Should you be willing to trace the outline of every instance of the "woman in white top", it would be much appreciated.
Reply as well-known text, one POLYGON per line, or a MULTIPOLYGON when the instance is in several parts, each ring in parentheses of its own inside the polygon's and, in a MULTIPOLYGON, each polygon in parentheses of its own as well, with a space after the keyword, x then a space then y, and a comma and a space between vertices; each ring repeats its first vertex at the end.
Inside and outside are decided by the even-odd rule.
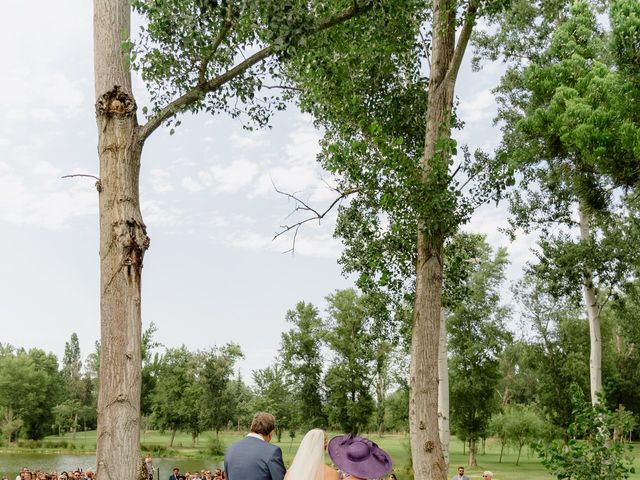
POLYGON ((300 445, 293 461, 285 476, 285 480, 339 480, 338 472, 324 463, 324 454, 326 449, 327 441, 326 433, 320 429, 311 429, 304 437, 300 445))

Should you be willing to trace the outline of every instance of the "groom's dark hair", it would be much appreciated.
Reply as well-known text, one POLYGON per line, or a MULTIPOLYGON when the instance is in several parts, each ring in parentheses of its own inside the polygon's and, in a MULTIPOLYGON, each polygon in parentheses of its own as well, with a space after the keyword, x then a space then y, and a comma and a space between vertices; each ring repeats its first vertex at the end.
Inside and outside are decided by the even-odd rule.
POLYGON ((269 435, 275 428, 275 418, 272 414, 265 412, 259 412, 254 415, 250 428, 250 431, 265 436, 269 435))

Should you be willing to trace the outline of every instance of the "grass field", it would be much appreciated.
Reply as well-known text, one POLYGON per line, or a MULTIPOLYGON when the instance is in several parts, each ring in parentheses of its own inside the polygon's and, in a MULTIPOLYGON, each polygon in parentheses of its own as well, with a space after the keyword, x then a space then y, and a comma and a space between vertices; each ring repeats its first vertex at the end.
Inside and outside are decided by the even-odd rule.
MULTIPOLYGON (((470 479, 479 480, 483 470, 493 470, 495 480, 549 480, 554 478, 546 472, 533 452, 525 446, 523 450, 519 466, 515 465, 517 451, 505 449, 502 463, 498 462, 500 450, 498 443, 488 439, 485 452, 478 455, 478 467, 467 467, 467 457, 463 452, 463 443, 452 437, 451 448, 450 476, 454 475, 457 465, 463 465, 470 479)), ((216 435, 212 432, 207 432, 201 435, 194 449, 190 435, 178 432, 170 452, 169 449, 170 434, 153 431, 141 434, 141 440, 144 448, 155 451, 157 456, 171 456, 187 458, 210 458, 206 451, 210 440, 216 435)), ((369 437, 390 454, 394 463, 394 470, 399 480, 411 480, 407 470, 409 459, 408 436, 397 434, 390 434, 380 437, 374 434, 369 437)), ((293 440, 284 435, 281 442, 275 442, 282 448, 285 464, 290 465, 303 434, 298 434, 293 440)), ((76 452, 84 451, 91 452, 95 450, 95 431, 77 433, 74 443, 76 452)), ((221 432, 219 438, 225 446, 243 437, 243 433, 234 432, 221 432)), ((629 477, 634 480, 640 480, 640 444, 634 444, 636 457, 635 466, 639 472, 629 477)), ((70 443, 71 435, 60 437, 47 437, 44 443, 65 441, 70 443)))

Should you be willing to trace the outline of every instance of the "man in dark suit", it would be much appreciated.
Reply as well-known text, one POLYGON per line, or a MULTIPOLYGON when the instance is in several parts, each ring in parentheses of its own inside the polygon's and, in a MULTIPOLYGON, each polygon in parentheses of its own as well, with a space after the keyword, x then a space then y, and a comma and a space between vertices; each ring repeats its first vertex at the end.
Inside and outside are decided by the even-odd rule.
POLYGON ((178 480, 179 474, 179 469, 178 467, 174 467, 172 471, 172 475, 169 476, 169 480, 178 480))
POLYGON ((250 429, 250 433, 244 438, 229 446, 225 454, 224 465, 227 480, 283 480, 286 471, 283 462, 281 448, 269 443, 275 430, 275 417, 267 412, 258 412, 254 416, 250 429))

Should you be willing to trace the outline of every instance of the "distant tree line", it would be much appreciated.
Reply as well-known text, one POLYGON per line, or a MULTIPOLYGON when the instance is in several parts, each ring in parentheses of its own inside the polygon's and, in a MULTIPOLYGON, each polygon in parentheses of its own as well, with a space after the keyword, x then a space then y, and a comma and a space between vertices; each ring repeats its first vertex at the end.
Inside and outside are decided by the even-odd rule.
MULTIPOLYGON (((165 348, 153 339, 157 327, 152 323, 142 336, 142 407, 144 428, 171 432, 170 446, 177 431, 190 432, 195 446, 202 431, 245 430, 255 410, 273 411, 278 420, 277 438, 292 437, 314 426, 349 432, 407 432, 409 408, 408 365, 409 326, 390 331, 381 299, 348 289, 329 294, 324 315, 311 303, 299 302, 285 314, 289 328, 283 332, 278 354, 270 366, 252 372, 250 385, 241 377, 236 363, 244 356, 238 343, 194 351, 184 346, 165 348)), ((494 436, 505 447, 519 450, 537 440, 566 437, 576 412, 572 391, 577 389, 589 397, 589 326, 578 299, 555 295, 534 268, 514 287, 518 316, 504 304, 504 271, 509 262, 505 249, 492 250, 481 235, 468 235, 468 275, 447 308, 448 342, 452 432, 469 445, 469 452, 475 459, 477 443, 494 436)), ((62 360, 39 349, 27 350, 6 345, 0 346, 0 426, 3 439, 10 442, 23 438, 38 439, 51 434, 74 433, 96 427, 97 372, 99 364, 99 346, 82 361, 78 338, 75 332, 66 344, 62 360)), ((632 283, 603 309, 603 404, 616 414, 612 416, 618 438, 632 439, 640 412, 640 331, 637 320, 640 316, 640 283, 632 283)), ((397 322, 409 323, 409 312, 397 322)))

